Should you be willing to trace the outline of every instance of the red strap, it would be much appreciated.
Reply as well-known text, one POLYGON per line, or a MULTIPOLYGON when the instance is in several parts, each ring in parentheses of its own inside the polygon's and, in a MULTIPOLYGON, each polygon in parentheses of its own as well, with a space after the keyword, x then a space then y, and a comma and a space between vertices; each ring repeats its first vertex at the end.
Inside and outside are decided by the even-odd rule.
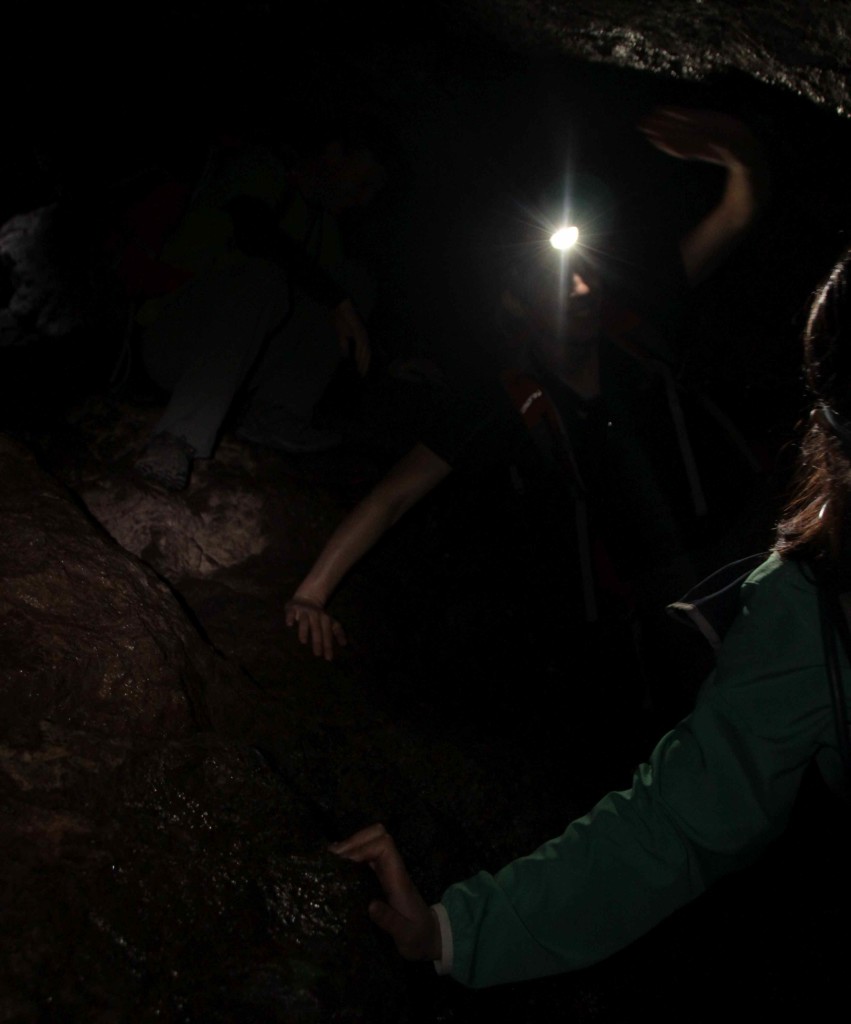
POLYGON ((517 369, 504 370, 501 376, 503 385, 506 389, 514 407, 523 420, 528 429, 532 429, 545 421, 551 429, 558 430, 558 417, 555 409, 545 391, 534 378, 517 369))

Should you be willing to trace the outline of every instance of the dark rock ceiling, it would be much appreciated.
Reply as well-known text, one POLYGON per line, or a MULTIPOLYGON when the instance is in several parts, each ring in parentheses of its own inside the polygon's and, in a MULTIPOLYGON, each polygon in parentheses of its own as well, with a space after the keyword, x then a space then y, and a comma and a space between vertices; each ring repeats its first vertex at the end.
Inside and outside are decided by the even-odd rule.
POLYGON ((851 11, 848 4, 836 2, 809 3, 804 0, 771 0, 739 3, 728 0, 661 0, 637 3, 632 0, 599 0, 595 3, 549 2, 540 0, 467 0, 465 5, 503 38, 515 40, 515 44, 554 50, 590 61, 599 61, 694 80, 733 69, 772 85, 781 86, 846 115, 849 109, 848 64, 851 11))
POLYGON ((339 76, 356 93, 367 76, 397 94, 385 102, 403 101, 419 88, 451 90, 454 77, 475 74, 482 62, 556 54, 695 82, 733 71, 802 96, 843 115, 850 108, 847 76, 851 15, 848 3, 786 0, 738 3, 721 0, 604 0, 579 4, 564 0, 459 0, 407 7, 405 17, 393 16, 384 4, 364 3, 348 7, 323 0, 299 7, 277 0, 243 3, 158 2, 105 12, 77 7, 60 14, 47 3, 14 4, 6 16, 8 37, 19 45, 8 46, 3 65, 12 87, 13 110, 23 114, 38 95, 42 107, 85 98, 93 104, 80 115, 120 114, 125 91, 157 100, 169 97, 188 114, 222 91, 263 102, 260 91, 309 80, 315 93, 318 70, 327 83, 339 76))
POLYGON ((226 113, 256 122, 274 119, 282 102, 337 103, 341 98, 380 110, 390 121, 413 123, 425 110, 475 86, 554 58, 626 69, 667 84, 712 85, 733 74, 747 92, 756 81, 809 100, 836 114, 849 110, 847 65, 851 32, 851 5, 839 2, 806 3, 789 0, 739 4, 720 0, 608 1, 581 4, 538 0, 460 0, 407 7, 402 17, 375 3, 342 6, 325 0, 298 6, 274 0, 244 3, 155 2, 107 9, 74 5, 63 10, 43 2, 9 4, 4 12, 6 44, 2 66, 7 124, 15 140, 0 182, 20 197, 19 206, 73 173, 66 166, 87 147, 121 146, 131 129, 138 144, 179 137, 226 113))
POLYGON ((73 5, 62 10, 45 1, 10 4, 4 12, 6 45, 0 74, 6 103, 7 155, 0 173, 0 216, 37 204, 84 181, 107 184, 136 169, 150 151, 178 148, 214 122, 238 119, 253 126, 275 122, 284 107, 330 107, 344 101, 378 113, 406 133, 421 136, 424 120, 448 113, 487 122, 496 83, 556 64, 588 93, 607 91, 608 114, 616 104, 635 108, 638 97, 706 101, 713 91, 728 106, 770 106, 765 94, 776 94, 774 104, 795 114, 794 99, 819 105, 827 118, 850 109, 847 70, 851 16, 849 4, 768 0, 741 4, 716 0, 549 2, 542 0, 457 0, 407 7, 403 17, 374 2, 345 6, 323 0, 299 7, 276 0, 244 3, 155 2, 106 9, 73 5))
MULTIPOLYGON (((167 5, 161 19, 164 38, 185 26, 191 27, 196 39, 222 28, 229 43, 254 37, 280 41, 282 53, 286 52, 286 40, 297 33, 304 56, 330 50, 346 53, 345 61, 354 62, 374 45, 377 51, 392 49, 406 57, 443 35, 443 44, 461 43, 460 53, 467 57, 488 36, 516 54, 550 53, 693 80, 732 70, 789 90, 843 114, 850 105, 847 79, 851 8, 840 0, 811 3, 800 0, 767 0, 739 3, 734 0, 607 0, 580 4, 567 0, 450 0, 406 8, 406 17, 393 17, 384 4, 363 3, 344 13, 341 5, 325 1, 304 6, 296 13, 290 4, 277 1, 211 5, 186 1, 167 5)), ((152 29, 157 23, 157 4, 145 7, 145 18, 132 27, 126 25, 120 47, 132 49, 133 33, 152 29)))

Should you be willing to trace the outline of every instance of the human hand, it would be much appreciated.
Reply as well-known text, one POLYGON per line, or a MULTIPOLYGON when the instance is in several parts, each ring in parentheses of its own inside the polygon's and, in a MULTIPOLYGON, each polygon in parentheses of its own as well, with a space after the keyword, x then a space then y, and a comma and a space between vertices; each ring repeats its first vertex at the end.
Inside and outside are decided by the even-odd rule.
POLYGON ((367 863, 374 870, 388 901, 375 900, 369 906, 369 914, 374 923, 391 936, 400 954, 408 960, 440 960, 442 952, 440 930, 436 915, 425 902, 411 880, 400 854, 392 838, 382 824, 375 824, 328 848, 333 852, 356 863, 367 863))
POLYGON ((341 350, 345 356, 352 355, 354 359, 359 374, 364 377, 368 371, 371 355, 369 337, 362 320, 349 299, 345 299, 332 310, 332 321, 340 344, 341 350))
POLYGON ((285 620, 288 627, 297 624, 299 641, 303 644, 311 643, 313 652, 317 657, 322 656, 329 661, 333 660, 334 652, 334 641, 341 646, 347 645, 347 639, 343 628, 339 622, 325 611, 320 602, 295 596, 285 606, 285 620))
POLYGON ((750 168, 762 160, 759 144, 747 126, 735 117, 716 111, 674 107, 658 107, 639 121, 637 127, 656 148, 674 157, 723 165, 729 168, 738 165, 750 168))

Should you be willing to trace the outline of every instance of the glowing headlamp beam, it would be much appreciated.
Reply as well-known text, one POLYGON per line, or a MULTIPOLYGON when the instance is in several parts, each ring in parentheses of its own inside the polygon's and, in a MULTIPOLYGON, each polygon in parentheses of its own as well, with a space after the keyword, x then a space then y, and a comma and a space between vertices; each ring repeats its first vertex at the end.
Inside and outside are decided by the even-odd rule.
POLYGON ((578 228, 573 226, 559 228, 550 238, 550 244, 556 249, 560 251, 564 251, 574 246, 578 240, 579 234, 578 228))

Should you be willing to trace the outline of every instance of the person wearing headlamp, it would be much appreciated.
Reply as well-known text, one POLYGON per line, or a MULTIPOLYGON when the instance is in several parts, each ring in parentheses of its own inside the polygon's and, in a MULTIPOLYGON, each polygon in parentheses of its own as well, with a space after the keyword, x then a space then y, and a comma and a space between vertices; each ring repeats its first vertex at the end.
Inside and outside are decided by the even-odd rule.
MULTIPOLYGON (((513 337, 524 336, 526 369, 505 375, 505 385, 517 413, 545 448, 558 447, 556 474, 569 469, 559 485, 571 491, 584 540, 575 563, 585 618, 593 622, 599 615, 600 594, 590 549, 595 546, 587 527, 589 498, 604 491, 613 493, 602 513, 612 521, 619 505, 635 528, 622 538, 627 561, 638 549, 670 559, 678 555, 677 527, 663 501, 646 483, 653 475, 641 446, 633 446, 614 465, 602 463, 594 454, 595 418, 607 424, 607 358, 613 355, 631 380, 643 373, 642 364, 616 344, 608 344, 612 334, 624 333, 624 324, 606 308, 604 271, 593 258, 594 229, 570 220, 558 236, 554 225, 540 240, 539 257, 511 269, 502 294, 502 304, 512 323, 513 337), (633 543, 644 528, 648 533, 647 543, 633 543)), ((332 660, 336 647, 347 642, 344 626, 326 610, 329 600, 347 572, 403 514, 449 475, 454 466, 474 462, 480 440, 505 435, 494 428, 495 419, 466 398, 456 403, 455 421, 446 430, 424 429, 421 439, 340 524, 287 604, 286 621, 317 656, 332 660)), ((676 158, 717 164, 724 168, 725 179, 720 200, 680 241, 679 252, 685 284, 694 286, 710 274, 747 230, 768 197, 767 172, 756 140, 743 122, 722 113, 670 107, 656 109, 637 125, 653 146, 676 158)), ((678 445, 695 509, 704 500, 687 445, 678 445)), ((669 399, 674 397, 669 374, 664 388, 669 399)), ((626 315, 626 332, 635 326, 626 315)), ((565 580, 563 591, 575 585, 565 580)))
POLYGON ((715 671, 701 690, 695 709, 659 741, 649 758, 635 772, 630 789, 608 794, 559 836, 493 874, 484 871, 445 890, 440 903, 430 907, 415 886, 392 837, 381 824, 372 825, 329 847, 334 853, 372 867, 385 894, 368 907, 372 920, 392 937, 399 952, 410 960, 433 960, 439 971, 475 988, 557 974, 590 966, 627 946, 721 878, 754 862, 786 828, 806 770, 815 765, 829 788, 847 800, 851 797, 851 695, 851 601, 851 251, 846 252, 814 297, 804 336, 804 370, 813 408, 801 442, 795 488, 776 531, 774 550, 740 585, 736 618, 726 628, 715 671))

